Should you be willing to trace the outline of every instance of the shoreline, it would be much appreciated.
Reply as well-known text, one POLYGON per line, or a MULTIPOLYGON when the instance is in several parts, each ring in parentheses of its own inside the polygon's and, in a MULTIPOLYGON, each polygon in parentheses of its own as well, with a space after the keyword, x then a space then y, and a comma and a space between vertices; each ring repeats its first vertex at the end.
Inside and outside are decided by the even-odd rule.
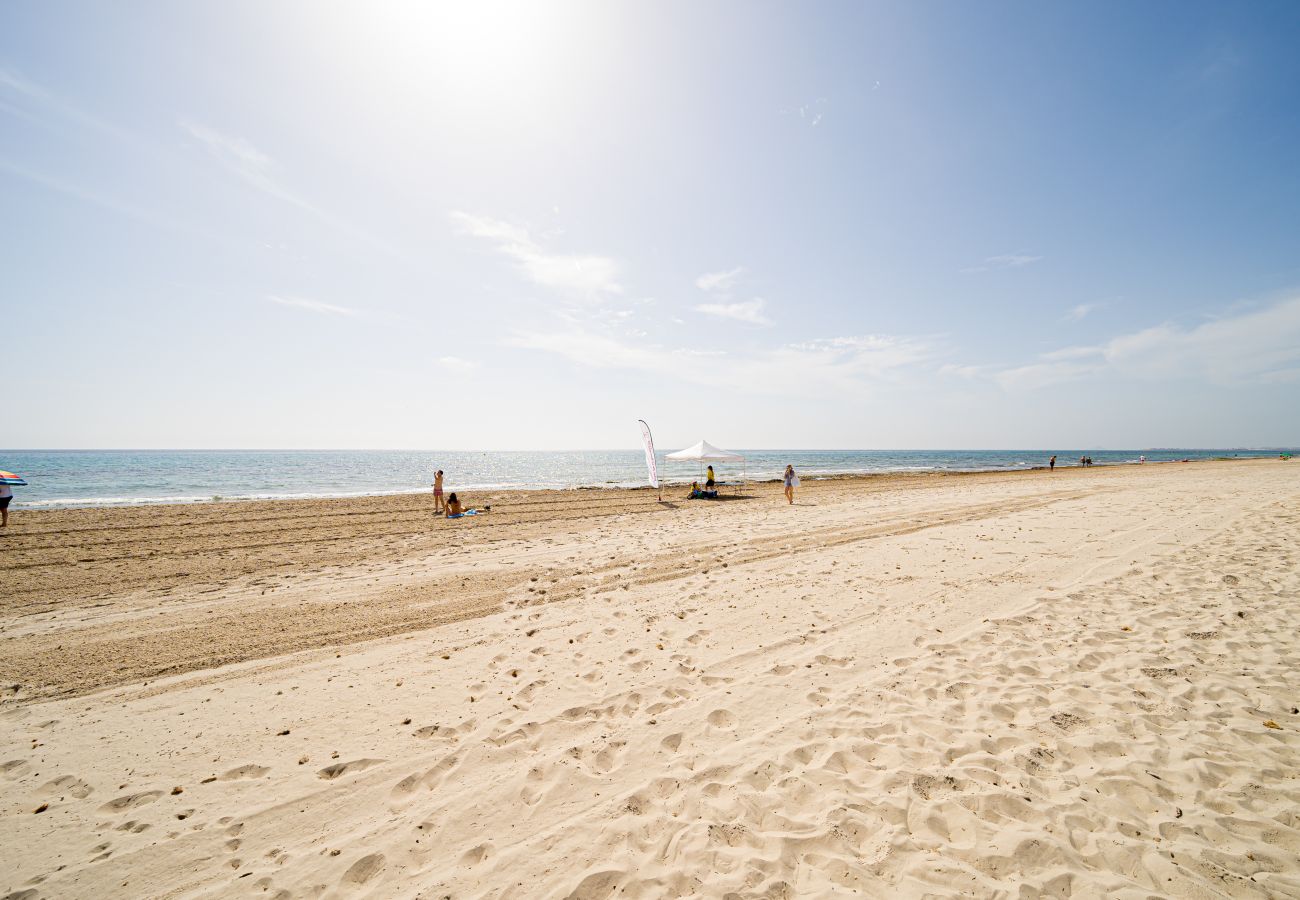
MULTIPOLYGON (((17 493, 10 509, 28 515, 100 509, 145 509, 163 507, 182 507, 227 506, 234 504, 344 502, 375 498, 394 498, 432 495, 431 486, 398 490, 311 494, 193 497, 129 498, 102 500, 96 498, 38 501, 28 501, 46 505, 34 506, 24 504, 17 493)), ((890 478, 919 478, 939 476, 1005 475, 1009 476, 1050 471, 1047 465, 974 468, 899 468, 874 471, 818 472, 800 476, 805 487, 812 483, 890 478)), ((585 492, 627 492, 656 490, 644 484, 606 483, 565 486, 449 486, 445 492, 471 492, 475 495, 538 494, 585 492)), ((1060 472, 1123 468, 1135 466, 1160 466, 1172 463, 1196 464, 1277 459, 1271 456, 1189 458, 1181 460, 1114 461, 1097 463, 1086 468, 1073 461, 1056 467, 1060 472)), ((750 478, 740 483, 744 486, 780 483, 780 476, 750 478)), ((688 486, 693 479, 661 480, 662 489, 678 489, 688 486)))

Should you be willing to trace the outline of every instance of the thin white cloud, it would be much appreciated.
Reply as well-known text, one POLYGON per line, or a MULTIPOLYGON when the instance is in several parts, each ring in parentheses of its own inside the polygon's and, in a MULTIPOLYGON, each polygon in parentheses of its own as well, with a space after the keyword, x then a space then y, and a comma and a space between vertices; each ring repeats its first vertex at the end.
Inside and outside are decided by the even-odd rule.
POLYGON ((525 277, 538 285, 584 299, 598 301, 606 295, 619 295, 624 292, 619 280, 620 267, 614 259, 598 255, 562 254, 546 251, 524 228, 502 221, 453 210, 450 214, 451 221, 464 233, 493 243, 497 251, 513 261, 525 277))
POLYGON ((1129 379, 1160 380, 1195 379, 1218 385, 1233 385, 1288 382, 1295 380, 1300 369, 1300 297, 1291 298, 1270 306, 1212 320, 1190 328, 1168 323, 1117 337, 1097 346, 1064 348, 1041 355, 1036 362, 998 371, 994 378, 1007 389, 1025 389, 1108 375, 1129 379))
POLYGON ((983 377, 988 374, 990 367, 986 366, 974 365, 944 364, 938 368, 937 373, 940 377, 954 377, 972 380, 983 377))
POLYGON ((732 269, 723 271, 704 273, 697 278, 695 283, 698 288, 707 292, 729 294, 737 280, 745 271, 744 266, 738 266, 732 269))
POLYGON ((985 258, 982 264, 961 269, 961 273, 976 273, 991 270, 1001 269, 1022 268, 1042 260, 1042 256, 1023 254, 1005 254, 985 258))
POLYGON ((1099 304, 1093 303, 1083 303, 1075 306, 1066 313, 1064 318, 1068 321, 1077 322, 1083 319, 1098 308, 1099 304))
POLYGON ((816 127, 823 119, 828 100, 824 97, 819 97, 814 100, 791 108, 781 108, 780 115, 797 115, 801 120, 808 121, 812 127, 816 127))
POLYGON ((863 390, 875 384, 896 383, 939 356, 943 350, 934 339, 873 335, 810 341, 743 353, 665 347, 640 340, 631 340, 580 330, 559 332, 518 334, 506 340, 506 345, 552 353, 585 368, 643 371, 661 378, 720 387, 751 394, 798 395, 821 390, 863 390))
POLYGON ((90 113, 46 88, 8 69, 0 69, 0 96, 7 95, 22 108, 5 107, 7 111, 32 121, 43 120, 47 123, 63 122, 98 131, 113 138, 130 144, 138 149, 152 152, 156 149, 136 135, 90 113))
POLYGON ((278 183, 272 175, 272 159, 242 137, 226 135, 216 130, 192 121, 182 120, 179 124, 184 131, 200 142, 207 152, 225 168, 239 176, 260 191, 320 216, 320 210, 298 197, 278 183))
POLYGON ((268 301, 285 306, 307 310, 319 314, 346 317, 354 317, 362 314, 359 310, 310 299, 290 296, 275 295, 273 294, 266 297, 268 301))
POLYGON ((342 218, 308 201, 286 187, 277 178, 274 160, 243 137, 228 135, 210 127, 187 119, 178 122, 181 129, 197 141, 219 165, 236 175, 260 192, 307 212, 329 225, 380 250, 396 255, 396 251, 384 242, 356 227, 342 218))
POLYGON ((698 312, 715 317, 725 318, 752 324, 766 326, 773 323, 764 313, 765 301, 761 298, 755 298, 748 301, 725 303, 712 303, 699 305, 693 308, 698 312))
POLYGON ((23 78, 11 70, 0 68, 0 88, 4 88, 35 99, 44 100, 49 99, 49 93, 34 83, 23 78))
POLYGON ((37 172, 0 157, 0 171, 24 179, 48 189, 156 226, 175 229, 181 226, 156 213, 136 207, 56 177, 37 172))

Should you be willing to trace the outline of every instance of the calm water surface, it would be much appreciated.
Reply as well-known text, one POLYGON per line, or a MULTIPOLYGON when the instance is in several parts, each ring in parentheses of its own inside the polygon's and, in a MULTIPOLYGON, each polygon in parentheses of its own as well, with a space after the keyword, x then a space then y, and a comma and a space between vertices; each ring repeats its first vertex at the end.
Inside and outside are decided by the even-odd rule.
MULTIPOLYGON (((622 451, 533 452, 397 451, 1 451, 0 468, 23 475, 30 486, 14 488, 14 507, 39 508, 349 496, 428 491, 434 469, 445 469, 447 490, 536 489, 639 486, 646 483, 644 452, 638 449, 622 451)), ((722 464, 715 467, 721 481, 745 475, 751 480, 778 479, 786 464, 793 464, 803 478, 838 474, 913 471, 976 471, 1043 467, 1054 452, 1060 465, 1076 465, 1080 456, 1089 454, 1097 465, 1136 463, 1143 453, 1150 462, 1230 456, 1276 456, 1277 450, 1124 450, 886 451, 750 450, 730 448, 747 456, 746 464, 722 464)), ((659 477, 667 483, 689 481, 700 472, 696 464, 668 462, 659 453, 659 477)))

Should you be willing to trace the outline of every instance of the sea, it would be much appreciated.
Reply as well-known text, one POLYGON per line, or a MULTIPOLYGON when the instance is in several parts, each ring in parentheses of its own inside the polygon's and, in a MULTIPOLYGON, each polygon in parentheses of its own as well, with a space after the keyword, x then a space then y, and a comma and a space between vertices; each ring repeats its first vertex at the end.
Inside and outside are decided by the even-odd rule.
MULTIPOLYGON (((0 468, 21 475, 29 485, 14 488, 13 508, 38 509, 381 495, 429 491, 435 469, 444 469, 447 491, 526 489, 627 488, 647 484, 647 467, 643 449, 571 451, 241 450, 0 450, 0 468)), ((1277 456, 1278 449, 1024 450, 761 450, 729 448, 746 456, 745 462, 715 465, 719 480, 776 480, 790 463, 803 479, 849 474, 904 472, 966 472, 1044 468, 1054 452, 1061 466, 1077 465, 1080 456, 1090 456, 1096 465, 1136 464, 1143 455, 1149 463, 1224 457, 1277 456)), ((663 483, 688 483, 702 472, 698 464, 667 461, 660 452, 657 459, 659 477, 663 483)))

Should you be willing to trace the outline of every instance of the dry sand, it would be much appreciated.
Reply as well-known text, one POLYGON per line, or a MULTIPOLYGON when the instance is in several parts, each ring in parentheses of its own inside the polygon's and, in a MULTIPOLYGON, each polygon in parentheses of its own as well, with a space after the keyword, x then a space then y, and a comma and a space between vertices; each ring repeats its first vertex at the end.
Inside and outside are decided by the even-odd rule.
POLYGON ((807 485, 792 508, 768 485, 739 500, 659 506, 648 491, 496 495, 491 515, 455 523, 432 518, 427 497, 29 513, 18 509, 0 550, 0 896, 70 898, 210 896, 492 898, 940 896, 1300 897, 1300 462, 1242 461, 979 476, 851 479, 807 485))

